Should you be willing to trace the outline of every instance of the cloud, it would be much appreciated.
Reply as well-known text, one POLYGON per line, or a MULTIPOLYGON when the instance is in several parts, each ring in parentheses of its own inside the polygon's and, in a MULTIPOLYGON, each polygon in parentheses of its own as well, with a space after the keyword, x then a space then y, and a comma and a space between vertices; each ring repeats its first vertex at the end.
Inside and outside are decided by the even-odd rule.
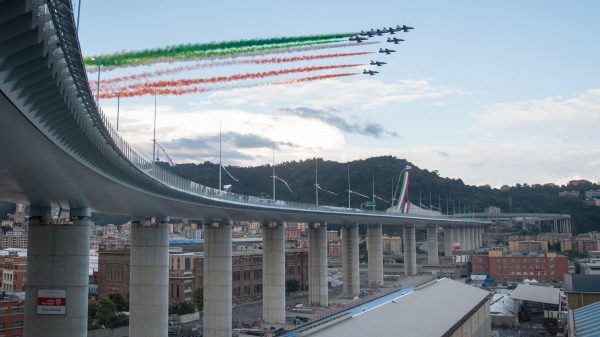
POLYGON ((316 108, 325 108, 333 106, 348 106, 358 110, 370 110, 398 103, 406 103, 423 100, 435 101, 452 96, 471 94, 464 90, 449 88, 432 84, 431 79, 409 79, 388 83, 373 79, 366 79, 351 81, 345 81, 333 79, 295 85, 286 85, 272 86, 267 89, 261 87, 243 88, 207 94, 207 99, 231 106, 247 105, 266 106, 290 106, 302 101, 304 105, 316 108))
POLYGON ((486 106, 482 112, 474 115, 478 123, 478 127, 483 127, 487 129, 499 129, 520 131, 525 130, 530 133, 566 132, 580 136, 585 136, 584 132, 597 134, 600 130, 600 89, 591 89, 579 95, 569 97, 555 96, 539 99, 498 103, 486 106))
POLYGON ((345 132, 349 133, 353 133, 371 136, 378 138, 385 136, 398 137, 398 133, 385 130, 381 124, 367 121, 365 122, 351 123, 339 116, 334 114, 335 109, 316 109, 305 107, 299 107, 297 108, 281 108, 280 111, 290 113, 303 118, 310 119, 320 120, 345 132))

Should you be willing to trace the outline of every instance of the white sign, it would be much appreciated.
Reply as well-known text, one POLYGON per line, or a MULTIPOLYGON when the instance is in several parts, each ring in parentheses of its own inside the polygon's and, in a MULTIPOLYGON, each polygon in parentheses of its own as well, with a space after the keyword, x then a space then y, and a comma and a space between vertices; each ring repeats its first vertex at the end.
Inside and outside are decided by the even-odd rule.
POLYGON ((66 313, 65 306, 66 308, 66 290, 46 290, 38 289, 37 302, 37 314, 44 315, 65 315, 66 313))

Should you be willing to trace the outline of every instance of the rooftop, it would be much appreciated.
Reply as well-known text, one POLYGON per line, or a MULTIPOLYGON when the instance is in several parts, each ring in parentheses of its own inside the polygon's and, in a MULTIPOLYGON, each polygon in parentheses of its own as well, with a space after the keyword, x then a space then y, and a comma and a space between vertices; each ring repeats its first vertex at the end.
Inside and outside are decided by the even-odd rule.
POLYGON ((514 299, 522 300, 532 302, 560 305, 560 289, 552 287, 540 286, 528 284, 519 284, 513 292, 510 297, 514 299))
POLYGON ((596 337, 600 336, 600 301, 592 304, 582 307, 572 311, 572 317, 569 319, 573 326, 571 332, 575 332, 572 335, 575 337, 596 337))
POLYGON ((338 336, 351 337, 373 336, 384 337, 398 336, 400 330, 403 336, 438 337, 452 331, 456 323, 460 321, 474 309, 481 305, 489 296, 489 292, 445 278, 446 279, 435 280, 421 287, 417 287, 412 291, 398 295, 393 298, 388 298, 382 303, 381 299, 376 299, 376 305, 362 308, 360 312, 353 312, 327 324, 323 324, 321 329, 315 328, 314 332, 304 331, 303 336, 309 335, 316 337, 334 337, 338 336))

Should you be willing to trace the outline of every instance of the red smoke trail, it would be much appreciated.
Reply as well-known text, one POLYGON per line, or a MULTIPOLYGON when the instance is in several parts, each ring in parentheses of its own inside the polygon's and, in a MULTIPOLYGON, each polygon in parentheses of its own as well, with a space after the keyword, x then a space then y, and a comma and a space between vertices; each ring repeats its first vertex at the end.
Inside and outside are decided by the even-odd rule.
MULTIPOLYGON (((330 74, 307 77, 294 79, 282 80, 274 82, 259 83, 237 87, 203 88, 205 87, 179 88, 165 88, 145 87, 138 89, 125 92, 121 92, 120 97, 134 97, 148 95, 154 95, 154 94, 162 96, 167 95, 172 95, 176 96, 188 94, 199 93, 214 91, 230 90, 244 88, 248 88, 262 86, 281 85, 286 84, 301 83, 328 79, 351 76, 359 74, 360 73, 340 73, 338 74, 330 74)), ((105 92, 100 94, 100 99, 112 99, 116 98, 116 92, 105 92)))
POLYGON ((125 92, 142 88, 151 87, 157 88, 166 87, 179 87, 200 84, 207 84, 254 79, 261 79, 267 77, 277 76, 289 74, 327 70, 337 69, 361 66, 363 64, 344 64, 340 65, 316 66, 297 68, 285 69, 254 73, 238 74, 227 76, 191 79, 184 79, 164 81, 160 81, 131 85, 120 88, 125 92))
MULTIPOLYGON (((137 74, 109 79, 101 81, 101 85, 114 85, 129 81, 137 81, 145 79, 167 75, 171 75, 182 72, 200 69, 227 66, 249 64, 257 64, 255 65, 267 64, 286 63, 317 60, 341 57, 346 57, 359 56, 368 54, 372 54, 372 52, 356 52, 352 53, 341 53, 318 55, 308 55, 295 57, 279 58, 257 59, 236 60, 224 61, 219 61, 208 63, 203 63, 177 67, 170 69, 158 70, 151 72, 144 72, 137 74)), ((89 81, 92 87, 96 85, 96 81, 89 81)))

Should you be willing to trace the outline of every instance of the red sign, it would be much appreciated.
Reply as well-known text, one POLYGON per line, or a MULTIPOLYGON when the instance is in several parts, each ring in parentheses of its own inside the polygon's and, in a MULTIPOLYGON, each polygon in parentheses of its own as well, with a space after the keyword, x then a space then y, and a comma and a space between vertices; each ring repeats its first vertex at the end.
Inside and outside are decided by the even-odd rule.
POLYGON ((37 314, 46 315, 62 315, 66 314, 66 290, 45 290, 39 289, 37 299, 37 314))

